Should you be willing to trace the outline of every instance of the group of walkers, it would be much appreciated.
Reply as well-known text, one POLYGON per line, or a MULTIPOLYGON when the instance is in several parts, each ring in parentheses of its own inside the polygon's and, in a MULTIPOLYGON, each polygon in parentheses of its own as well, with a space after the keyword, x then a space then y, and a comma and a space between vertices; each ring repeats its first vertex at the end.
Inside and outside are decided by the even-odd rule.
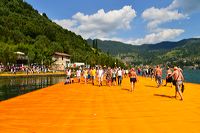
MULTIPOLYGON (((171 83, 171 88, 173 84, 175 87, 175 98, 177 98, 177 95, 178 93, 181 98, 180 100, 183 100, 183 94, 182 94, 184 90, 184 86, 183 81, 184 81, 183 70, 180 68, 176 67, 172 68, 174 69, 173 73, 169 67, 168 66, 166 73, 166 84, 163 86, 167 86, 168 83, 171 83)), ((158 65, 155 70, 155 77, 157 85, 157 87, 160 87, 162 84, 162 67, 161 69, 159 65, 158 65)))
MULTIPOLYGON (((155 67, 150 67, 148 68, 144 67, 144 69, 138 68, 137 71, 133 68, 129 70, 125 70, 118 67, 110 68, 112 67, 104 67, 100 66, 95 68, 96 67, 86 68, 82 69, 81 66, 77 71, 69 69, 66 70, 67 79, 65 83, 65 84, 74 82, 74 78, 78 78, 77 79, 80 84, 81 80, 80 80, 82 76, 84 79, 84 83, 87 84, 89 80, 90 81, 91 81, 93 86, 95 83, 99 83, 95 85, 98 85, 99 87, 103 85, 103 81, 105 80, 106 81, 106 85, 110 86, 114 86, 118 85, 121 86, 123 78, 129 77, 130 79, 130 92, 133 92, 135 87, 135 83, 139 80, 138 79, 137 75, 141 75, 147 77, 151 77, 152 80, 154 77, 158 88, 163 84, 162 76, 163 72, 162 68, 158 65, 155 67)), ((183 70, 177 67, 174 67, 174 71, 172 72, 171 68, 168 67, 166 73, 166 84, 163 86, 167 86, 168 82, 169 84, 170 82, 172 87, 172 83, 175 87, 175 98, 177 98, 178 93, 182 101, 183 99, 183 95, 182 95, 184 87, 183 83, 184 79, 183 74, 183 70)))
POLYGON ((135 83, 137 80, 137 75, 134 68, 133 68, 130 70, 126 70, 122 69, 119 67, 113 67, 115 68, 108 67, 104 67, 100 66, 96 68, 94 67, 90 68, 86 68, 82 69, 80 68, 77 70, 76 71, 69 69, 66 70, 67 79, 65 83, 65 84, 69 83, 73 83, 75 77, 77 78, 79 83, 80 83, 80 81, 81 75, 84 79, 84 83, 87 84, 91 79, 92 84, 95 85, 95 81, 97 80, 98 81, 98 85, 99 87, 103 85, 103 81, 106 80, 106 85, 111 86, 117 86, 115 85, 121 86, 123 78, 126 78, 129 74, 131 85, 131 90, 129 91, 133 91, 135 84, 135 83))

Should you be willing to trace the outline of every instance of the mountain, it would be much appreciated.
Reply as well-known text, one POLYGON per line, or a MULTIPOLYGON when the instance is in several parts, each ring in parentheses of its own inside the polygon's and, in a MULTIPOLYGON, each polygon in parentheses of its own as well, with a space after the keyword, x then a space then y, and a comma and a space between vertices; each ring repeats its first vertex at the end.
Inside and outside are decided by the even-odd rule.
MULTIPOLYGON (((176 42, 174 42, 166 41, 155 44, 151 44, 135 45, 127 44, 122 42, 112 41, 107 40, 103 41, 99 39, 97 39, 98 48, 103 51, 106 52, 108 52, 113 55, 123 54, 127 53, 134 52, 137 50, 141 51, 142 50, 170 50, 178 47, 182 47, 182 46, 191 42, 194 40, 200 40, 200 39, 194 38, 190 38, 192 39, 186 39, 176 42)), ((92 47, 93 45, 93 41, 92 39, 88 39, 87 41, 90 46, 92 47)))
MULTIPOLYGON (((137 48, 139 46, 133 46, 133 45, 120 42, 114 41, 103 41, 99 39, 96 39, 98 46, 98 48, 104 52, 111 53, 109 54, 115 55, 123 53, 132 52, 133 52, 132 50, 137 48)), ((87 41, 90 46, 93 47, 93 41, 92 39, 88 39, 87 41)))
MULTIPOLYGON (((200 55, 198 51, 200 50, 200 39, 198 38, 193 38, 189 39, 185 39, 177 42, 170 42, 168 41, 155 44, 132 45, 120 42, 110 41, 105 41, 97 40, 98 48, 105 52, 108 52, 113 55, 116 56, 118 55, 121 59, 127 62, 135 64, 151 64, 166 63, 178 65, 189 65, 200 64, 200 55)), ((89 39, 90 40, 87 40, 90 45, 92 46, 93 40, 89 39)))
POLYGON ((29 63, 36 63, 41 64, 41 62, 47 65, 51 65, 52 61, 51 57, 54 52, 63 52, 71 55, 71 62, 86 62, 93 65, 96 64, 102 64, 112 65, 117 60, 97 50, 92 48, 88 45, 87 41, 80 36, 76 34, 61 27, 55 23, 51 21, 45 13, 41 14, 30 5, 22 0, 0 0, 0 63, 6 64, 9 63, 15 63, 15 57, 14 52, 19 51, 24 52, 29 58, 29 63))

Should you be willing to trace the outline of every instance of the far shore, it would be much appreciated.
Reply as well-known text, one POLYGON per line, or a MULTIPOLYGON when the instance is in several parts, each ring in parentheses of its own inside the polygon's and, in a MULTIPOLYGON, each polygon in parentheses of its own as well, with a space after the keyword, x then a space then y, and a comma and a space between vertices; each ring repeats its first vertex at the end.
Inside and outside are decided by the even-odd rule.
POLYGON ((16 74, 10 73, 0 73, 0 78, 4 78, 17 77, 25 77, 40 76, 48 76, 46 75, 51 76, 61 76, 65 75, 65 72, 57 72, 51 73, 53 72, 49 73, 51 72, 43 73, 44 72, 38 73, 28 73, 30 74, 23 73, 19 73, 17 72, 16 74))

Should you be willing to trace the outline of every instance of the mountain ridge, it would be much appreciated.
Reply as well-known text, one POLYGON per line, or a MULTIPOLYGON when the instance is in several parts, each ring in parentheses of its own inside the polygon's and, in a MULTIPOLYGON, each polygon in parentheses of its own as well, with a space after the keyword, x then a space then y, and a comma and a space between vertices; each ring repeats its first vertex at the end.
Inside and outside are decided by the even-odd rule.
MULTIPOLYGON (((105 52, 107 52, 114 56, 118 56, 122 59, 126 61, 127 61, 126 59, 127 57, 131 57, 132 59, 129 58, 129 63, 138 64, 142 63, 143 64, 155 64, 159 63, 170 62, 170 64, 185 65, 191 65, 200 64, 200 55, 197 51, 197 49, 200 50, 200 38, 190 38, 188 39, 184 39, 176 42, 166 41, 154 44, 133 45, 114 41, 107 41, 97 40, 98 44, 98 48, 105 52)), ((92 46, 91 42, 93 41, 91 39, 86 41, 92 46)))

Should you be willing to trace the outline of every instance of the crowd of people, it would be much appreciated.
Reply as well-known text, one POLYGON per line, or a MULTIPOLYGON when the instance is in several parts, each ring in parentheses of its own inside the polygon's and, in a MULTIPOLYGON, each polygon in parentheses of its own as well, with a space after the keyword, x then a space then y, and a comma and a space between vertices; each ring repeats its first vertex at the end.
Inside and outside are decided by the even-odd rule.
POLYGON ((110 86, 114 86, 118 85, 121 86, 123 78, 124 78, 128 77, 128 73, 129 74, 131 78, 130 80, 132 83, 132 87, 131 91, 133 91, 134 85, 137 79, 137 75, 135 69, 127 70, 122 69, 119 67, 113 67, 115 68, 108 67, 104 67, 100 66, 98 67, 84 68, 78 67, 80 68, 75 71, 74 69, 66 69, 66 73, 67 77, 65 84, 72 83, 74 82, 74 78, 78 78, 77 79, 80 84, 81 75, 84 79, 84 83, 87 84, 89 80, 90 81, 91 81, 94 86, 95 84, 96 79, 98 81, 98 85, 99 87, 103 85, 103 81, 105 80, 106 81, 106 85, 110 86))
POLYGON ((16 74, 18 72, 23 72, 27 74, 42 73, 40 72, 45 73, 50 71, 48 67, 43 65, 36 65, 32 64, 28 66, 20 65, 11 65, 5 66, 2 64, 0 64, 0 72, 9 72, 13 74, 16 74))
MULTIPOLYGON (((138 75, 146 77, 151 77, 152 80, 155 79, 158 89, 163 83, 163 69, 158 65, 155 67, 147 67, 149 66, 142 67, 138 67, 137 70, 135 68, 127 69, 126 70, 119 67, 115 67, 113 68, 109 67, 105 67, 99 66, 100 67, 83 68, 79 67, 77 70, 73 69, 66 69, 66 73, 67 77, 65 84, 71 83, 75 82, 74 81, 76 77, 79 84, 81 81, 81 77, 85 78, 84 79, 84 83, 87 84, 90 80, 93 86, 96 83, 100 88, 103 84, 103 81, 106 81, 106 85, 110 87, 111 86, 117 86, 115 85, 121 86, 123 79, 124 78, 129 77, 130 79, 130 92, 133 92, 135 88, 135 84, 138 80, 138 75)), ((172 72, 171 68, 168 67, 166 71, 166 82, 164 86, 167 86, 168 83, 171 83, 171 88, 173 84, 175 87, 175 98, 177 98, 178 93, 181 99, 179 100, 183 100, 183 95, 182 95, 184 87, 183 83, 184 79, 183 75, 183 71, 181 68, 175 67, 174 66, 174 71, 172 72)))

